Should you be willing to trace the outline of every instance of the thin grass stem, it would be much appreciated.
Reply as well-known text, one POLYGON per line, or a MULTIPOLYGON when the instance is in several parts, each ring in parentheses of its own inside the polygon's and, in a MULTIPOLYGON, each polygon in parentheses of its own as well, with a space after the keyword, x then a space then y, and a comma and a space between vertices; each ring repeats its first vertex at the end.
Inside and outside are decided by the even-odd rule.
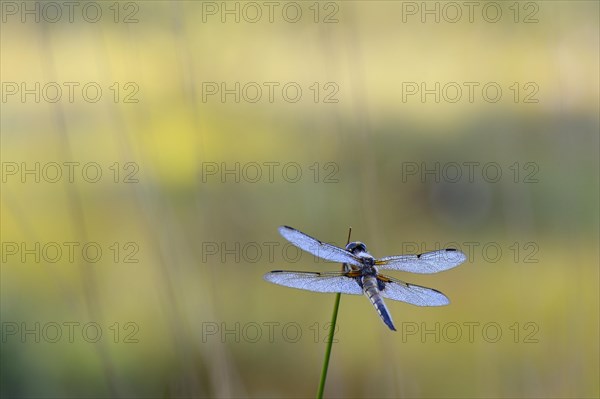
MULTIPOLYGON (((317 399, 322 399, 326 381, 328 370, 329 363, 333 342, 333 340, 336 324, 340 300, 341 298, 341 293, 337 293, 335 299, 333 311, 330 326, 327 342, 323 365, 321 374, 319 386, 317 394, 317 399)), ((352 228, 350 227, 348 232, 347 245, 350 241, 352 228)), ((342 265, 342 271, 345 269, 342 265)))

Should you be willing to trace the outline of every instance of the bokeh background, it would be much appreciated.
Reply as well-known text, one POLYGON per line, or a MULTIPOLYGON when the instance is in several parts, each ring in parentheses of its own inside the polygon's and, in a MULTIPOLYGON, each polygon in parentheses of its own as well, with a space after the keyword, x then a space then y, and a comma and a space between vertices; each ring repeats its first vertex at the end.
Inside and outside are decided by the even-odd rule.
POLYGON ((316 393, 334 297, 266 284, 261 275, 273 269, 334 270, 340 268, 294 251, 277 232, 278 225, 291 225, 324 241, 345 245, 348 229, 378 257, 457 245, 470 259, 456 269, 436 275, 389 274, 443 291, 452 300, 448 308, 423 308, 387 301, 399 332, 389 332, 365 298, 343 296, 325 393, 329 397, 560 397, 599 397, 599 81, 599 3, 590 1, 475 2, 472 11, 462 3, 367 1, 273 3, 172 1, 76 2, 71 19, 65 3, 47 3, 3 1, 1 34, 2 136, 1 392, 3 397, 129 397, 311 397, 316 393), (430 95, 409 94, 423 83, 430 95), (302 96, 292 101, 299 86, 302 96))

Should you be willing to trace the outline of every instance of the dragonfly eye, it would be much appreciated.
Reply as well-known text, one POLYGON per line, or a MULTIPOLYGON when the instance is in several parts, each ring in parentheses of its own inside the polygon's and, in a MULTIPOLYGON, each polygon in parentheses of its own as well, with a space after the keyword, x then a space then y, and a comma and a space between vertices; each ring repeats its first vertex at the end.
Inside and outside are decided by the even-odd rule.
POLYGON ((364 243, 360 242, 350 242, 346 247, 347 250, 353 253, 366 252, 366 247, 364 243))

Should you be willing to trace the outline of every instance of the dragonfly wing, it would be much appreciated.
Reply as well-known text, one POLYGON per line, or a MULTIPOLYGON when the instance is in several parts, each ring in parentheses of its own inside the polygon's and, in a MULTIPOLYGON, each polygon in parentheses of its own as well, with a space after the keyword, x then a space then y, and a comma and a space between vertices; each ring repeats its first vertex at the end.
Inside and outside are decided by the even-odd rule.
POLYGON ((336 272, 311 272, 281 271, 277 270, 265 274, 264 279, 272 283, 288 287, 306 290, 315 292, 332 293, 339 293, 359 295, 363 293, 361 288, 355 278, 346 276, 342 273, 336 272))
POLYGON ((297 230, 288 226, 281 226, 279 229, 280 234, 287 240, 295 246, 316 256, 332 262, 348 263, 357 266, 361 266, 362 264, 353 254, 346 250, 327 243, 324 243, 297 230))
POLYGON ((378 276, 379 280, 384 283, 384 288, 380 291, 382 296, 385 298, 404 302, 419 306, 443 306, 449 304, 449 299, 442 293, 434 289, 408 283, 386 276, 378 276))
POLYGON ((416 255, 405 255, 384 257, 374 262, 379 269, 388 269, 424 274, 434 273, 450 269, 457 266, 466 260, 466 255, 461 251, 453 249, 445 249, 416 255))

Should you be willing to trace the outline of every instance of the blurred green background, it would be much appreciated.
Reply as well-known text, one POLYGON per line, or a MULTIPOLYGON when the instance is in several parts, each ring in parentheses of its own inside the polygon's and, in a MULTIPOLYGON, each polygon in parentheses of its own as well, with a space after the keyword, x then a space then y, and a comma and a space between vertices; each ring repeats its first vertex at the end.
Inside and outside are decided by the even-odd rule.
POLYGON ((266 283, 261 276, 272 269, 335 270, 340 267, 299 254, 278 235, 277 226, 287 224, 325 241, 345 245, 348 228, 376 257, 459 246, 470 258, 457 269, 436 275, 389 275, 444 291, 452 303, 446 308, 423 308, 387 301, 399 332, 388 331, 366 298, 343 296, 325 395, 329 397, 568 397, 599 397, 599 95, 599 3, 590 1, 476 2, 471 10, 462 3, 373 1, 273 3, 164 1, 75 3, 71 22, 66 3, 2 2, 1 40, 2 262, 1 274, 1 392, 3 397, 312 397, 316 392, 334 296, 288 289, 266 283), (408 94, 423 83, 431 94, 408 94), (503 96, 491 101, 498 86, 503 96), (292 101, 298 86, 303 96, 292 101), (222 83, 230 93, 221 98, 222 83))

